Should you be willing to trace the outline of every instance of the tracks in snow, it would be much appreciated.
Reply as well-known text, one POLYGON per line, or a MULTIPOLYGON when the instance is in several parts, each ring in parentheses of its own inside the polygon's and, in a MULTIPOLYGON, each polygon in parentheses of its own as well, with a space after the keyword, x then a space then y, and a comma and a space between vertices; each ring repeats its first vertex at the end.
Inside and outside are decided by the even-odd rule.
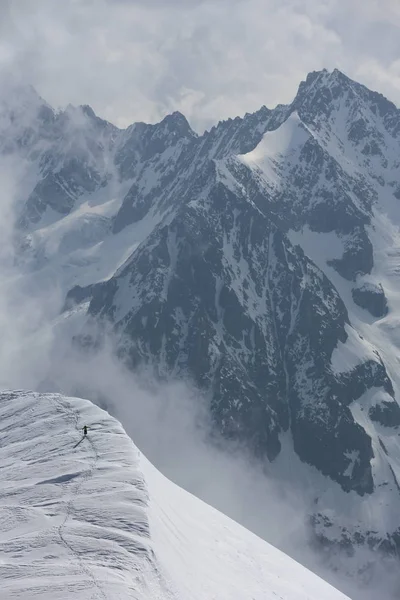
MULTIPOLYGON (((86 575, 93 585, 94 591, 93 600, 108 600, 107 596, 99 584, 90 568, 86 565, 82 559, 82 553, 73 546, 67 539, 64 532, 67 523, 71 515, 75 497, 77 496, 83 484, 90 479, 98 461, 98 453, 95 445, 89 436, 85 438, 91 446, 93 451, 93 458, 89 467, 83 473, 81 477, 74 487, 66 506, 66 512, 64 520, 57 528, 58 534, 62 543, 75 558, 82 574, 86 575)), ((52 399, 56 404, 60 412, 64 414, 73 421, 76 432, 80 431, 78 414, 58 398, 54 397, 52 399)))

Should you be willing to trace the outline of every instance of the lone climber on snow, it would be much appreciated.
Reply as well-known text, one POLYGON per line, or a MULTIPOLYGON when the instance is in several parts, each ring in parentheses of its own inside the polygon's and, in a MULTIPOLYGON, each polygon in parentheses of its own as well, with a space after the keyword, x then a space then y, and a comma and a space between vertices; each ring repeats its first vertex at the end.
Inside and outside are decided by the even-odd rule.
POLYGON ((85 424, 82 428, 83 434, 83 436, 74 446, 75 449, 87 436, 87 432, 88 428, 85 424))

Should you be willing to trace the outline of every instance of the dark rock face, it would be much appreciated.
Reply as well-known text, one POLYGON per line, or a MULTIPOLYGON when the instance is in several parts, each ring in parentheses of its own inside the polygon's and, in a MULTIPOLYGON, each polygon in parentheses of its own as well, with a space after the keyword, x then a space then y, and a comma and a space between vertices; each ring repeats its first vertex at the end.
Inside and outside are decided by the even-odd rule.
POLYGON ((14 102, 14 108, 10 108, 0 102, 0 110, 3 118, 0 130, 0 155, 5 156, 16 152, 28 163, 35 164, 39 175, 37 180, 27 197, 17 218, 18 224, 25 229, 39 222, 48 207, 58 219, 69 214, 81 196, 91 194, 106 184, 110 176, 108 169, 108 156, 112 149, 118 130, 110 124, 96 117, 90 107, 69 107, 64 111, 57 113, 42 100, 32 88, 18 90, 18 95, 14 102))
POLYGON ((373 456, 370 438, 354 420, 347 406, 370 386, 387 384, 387 376, 372 364, 362 386, 358 387, 330 372, 330 359, 337 342, 346 340, 345 325, 348 321, 346 310, 339 296, 326 277, 307 259, 299 248, 295 249, 270 218, 219 183, 214 175, 208 197, 194 206, 183 206, 170 224, 158 228, 116 277, 95 289, 89 311, 92 317, 110 318, 116 328, 135 342, 129 351, 131 364, 146 361, 157 365, 160 373, 188 375, 211 399, 211 409, 216 426, 224 435, 246 441, 257 455, 273 460, 281 450, 280 434, 290 428, 298 456, 340 483, 345 490, 354 490, 361 494, 373 492, 370 460, 373 456), (353 453, 359 457, 350 470, 348 456, 353 453), (347 395, 347 403, 338 403, 337 398, 347 395), (121 312, 118 308, 122 303, 129 308, 121 312))
POLYGON ((339 259, 334 259, 327 263, 334 267, 342 277, 350 281, 354 281, 358 275, 365 275, 371 272, 373 265, 373 250, 372 245, 365 231, 364 227, 358 227, 354 229, 353 234, 347 242, 343 256, 339 259))
MULTIPOLYGON (((379 565, 379 561, 383 560, 389 556, 396 558, 398 557, 400 537, 398 529, 389 535, 383 540, 379 532, 375 530, 361 530, 357 529, 353 531, 346 527, 341 528, 335 539, 325 537, 322 532, 336 525, 331 519, 324 514, 318 513, 314 513, 310 519, 312 535, 311 542, 317 552, 322 551, 329 552, 330 548, 333 552, 342 551, 348 558, 352 558, 355 554, 357 547, 361 547, 369 549, 374 552, 376 557, 374 562, 379 565)), ((372 571, 369 575, 369 581, 373 576, 372 571)), ((368 565, 373 569, 375 565, 368 565)))
POLYGON ((93 292, 93 285, 91 285, 84 287, 77 285, 69 291, 66 297, 64 305, 62 310, 63 312, 72 308, 76 305, 80 304, 85 301, 91 299, 93 292))
POLYGON ((87 169, 79 162, 75 160, 71 160, 59 173, 48 173, 35 187, 28 199, 22 221, 29 223, 35 223, 39 221, 47 207, 51 208, 62 215, 68 215, 74 206, 76 200, 83 190, 88 192, 92 192, 100 185, 100 178, 99 174, 87 169))
POLYGON ((369 311, 371 315, 378 318, 386 316, 388 313, 388 309, 386 297, 382 286, 369 283, 356 288, 352 289, 352 296, 355 303, 359 306, 369 311))
POLYGON ((27 201, 22 215, 20 221, 23 226, 29 226, 30 223, 37 223, 41 218, 48 207, 63 216, 69 214, 74 207, 77 199, 84 193, 92 193, 101 186, 104 181, 101 174, 95 169, 86 164, 81 160, 77 158, 71 158, 65 161, 63 166, 58 172, 49 172, 45 174, 42 180, 38 182, 27 201))
POLYGON ((176 112, 166 117, 159 123, 155 125, 150 125, 143 123, 137 123, 128 128, 119 141, 117 145, 115 156, 115 161, 122 179, 129 179, 137 174, 136 168, 141 164, 153 161, 156 157, 161 155, 167 150, 177 145, 179 141, 190 141, 197 137, 191 129, 185 117, 180 112, 176 112))
POLYGON ((370 408, 369 412, 369 416, 371 420, 381 424, 386 427, 400 427, 400 408, 396 401, 394 400, 390 402, 384 401, 370 408))
POLYGON ((117 168, 122 179, 133 179, 134 183, 126 195, 121 207, 114 220, 112 232, 117 233, 132 223, 136 223, 142 219, 149 213, 165 207, 168 203, 169 195, 179 183, 181 166, 187 163, 189 157, 193 151, 192 146, 196 144, 197 136, 191 129, 187 121, 180 113, 175 112, 156 125, 137 124, 128 129, 118 143, 115 158, 117 168))

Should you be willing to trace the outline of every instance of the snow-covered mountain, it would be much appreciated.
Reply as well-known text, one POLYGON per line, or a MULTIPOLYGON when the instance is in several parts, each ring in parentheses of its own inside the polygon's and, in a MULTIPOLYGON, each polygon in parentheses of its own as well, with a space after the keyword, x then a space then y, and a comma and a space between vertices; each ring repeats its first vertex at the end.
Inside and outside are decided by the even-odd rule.
POLYGON ((273 474, 280 473, 306 501, 315 539, 328 547, 373 550, 374 554, 398 555, 400 535, 399 357, 400 276, 400 216, 399 201, 400 111, 389 101, 336 71, 311 73, 301 84, 293 104, 260 111, 220 123, 200 136, 192 131, 184 116, 176 112, 154 125, 138 123, 122 131, 98 118, 88 106, 55 112, 31 89, 6 87, 0 121, 0 151, 7 164, 18 163, 18 184, 14 193, 16 261, 20 274, 44 289, 50 285, 59 287, 65 322, 70 320, 76 343, 94 349, 101 345, 103 332, 112 330, 121 359, 132 368, 150 364, 160 378, 188 378, 209 401, 214 427, 226 437, 245 443, 273 474), (296 474, 286 465, 301 463, 296 474))
POLYGON ((24 392, 2 392, 0 396, 0 569, 3 599, 79 599, 208 600, 212 598, 231 600, 246 598, 266 600, 278 597, 284 600, 345 600, 345 596, 303 567, 236 523, 167 480, 141 455, 118 422, 88 401, 51 394, 43 395, 24 392), (82 425, 89 426, 87 438, 83 438, 82 425))

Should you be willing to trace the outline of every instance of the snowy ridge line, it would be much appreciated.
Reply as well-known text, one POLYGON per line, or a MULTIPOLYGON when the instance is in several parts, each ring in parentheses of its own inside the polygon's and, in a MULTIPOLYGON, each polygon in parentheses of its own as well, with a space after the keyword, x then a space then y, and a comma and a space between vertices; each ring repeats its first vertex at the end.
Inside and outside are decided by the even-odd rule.
MULTIPOLYGON (((90 568, 85 565, 81 558, 82 553, 78 551, 67 541, 63 531, 67 522, 71 515, 71 511, 75 497, 77 497, 83 484, 91 478, 98 462, 99 456, 96 445, 88 433, 88 436, 83 436, 78 443, 86 440, 93 449, 94 457, 92 462, 89 467, 82 475, 73 492, 67 505, 66 515, 63 523, 59 526, 58 531, 63 544, 69 549, 76 558, 82 570, 90 579, 101 595, 104 600, 108 600, 109 596, 104 591, 90 568)), ((173 599, 174 597, 169 590, 170 584, 162 574, 158 564, 157 559, 153 550, 149 548, 148 554, 147 558, 157 580, 160 588, 164 590, 163 600, 173 599)), ((68 405, 55 395, 53 400, 60 408, 62 412, 73 417, 75 429, 78 433, 82 430, 79 426, 79 416, 77 412, 69 408, 70 404, 68 405)), ((153 600, 157 600, 158 596, 153 600)))
POLYGON ((275 600, 345 600, 345 596, 287 556, 214 509, 166 479, 139 453, 118 422, 102 410, 87 401, 49 394, 1 392, 0 397, 0 430, 3 442, 0 446, 0 579, 2 583, 1 600, 72 600, 244 600, 275 600), (101 435, 94 434, 93 444, 82 444, 72 453, 70 426, 73 422, 76 430, 82 422, 101 425, 101 435), (86 464, 87 468, 79 472, 79 467, 86 464))
POLYGON ((139 469, 139 453, 117 422, 87 401, 49 394, 1 392, 0 397, 0 429, 2 441, 0 448, 0 579, 4 584, 0 600, 29 599, 35 594, 42 600, 61 600, 75 598, 82 600, 126 599, 141 600, 165 600, 176 597, 166 591, 150 538, 147 510, 149 498, 143 475, 139 469), (89 425, 96 423, 91 436, 93 444, 86 442, 73 451, 74 440, 71 436, 71 424, 77 430, 80 422, 89 425))
MULTIPOLYGON (((98 454, 94 443, 89 437, 85 436, 93 450, 94 454, 94 458, 90 466, 82 475, 70 497, 66 507, 66 513, 64 521, 59 525, 58 530, 59 535, 62 542, 71 552, 77 560, 82 571, 85 574, 89 577, 101 595, 104 600, 107 600, 107 597, 91 570, 82 562, 80 552, 75 549, 67 540, 63 531, 71 514, 71 509, 73 505, 74 499, 78 494, 84 482, 88 480, 92 475, 98 461, 98 454)), ((55 403, 68 417, 72 415, 76 431, 80 431, 78 424, 79 420, 78 414, 61 402, 59 398, 53 397, 55 403)))

